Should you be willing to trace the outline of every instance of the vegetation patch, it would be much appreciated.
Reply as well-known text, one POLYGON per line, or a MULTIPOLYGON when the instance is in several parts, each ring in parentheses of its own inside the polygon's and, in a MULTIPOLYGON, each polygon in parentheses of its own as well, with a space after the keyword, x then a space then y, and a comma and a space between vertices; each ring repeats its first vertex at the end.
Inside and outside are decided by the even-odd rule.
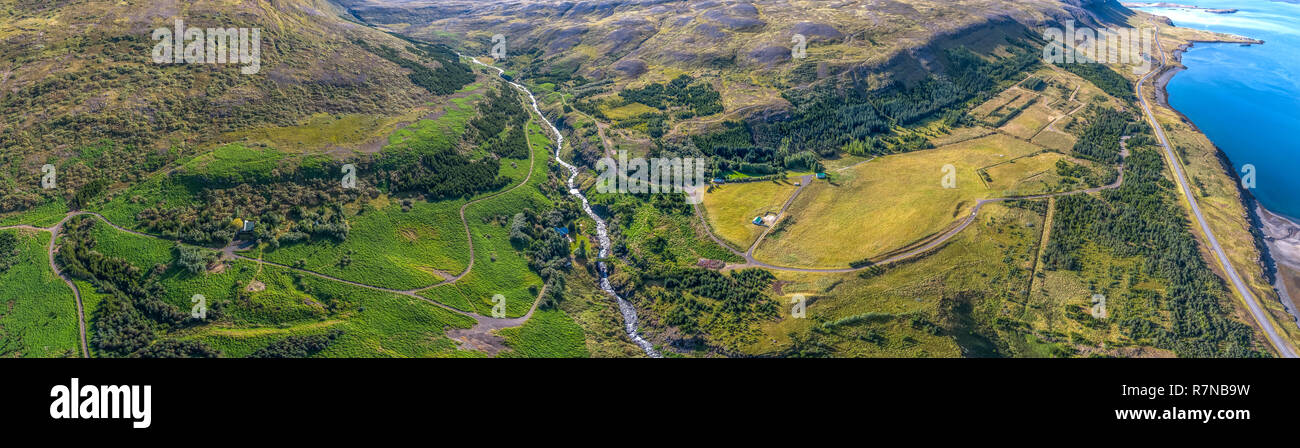
POLYGON ((753 223, 754 218, 779 213, 781 207, 797 188, 788 181, 771 181, 727 184, 711 187, 702 204, 709 223, 715 234, 743 251, 749 247, 766 228, 767 224, 757 225, 753 223))
POLYGON ((828 181, 815 181, 804 189, 786 213, 797 219, 778 235, 769 236, 755 251, 755 258, 774 264, 801 267, 841 267, 858 260, 873 258, 913 245, 948 228, 966 217, 979 199, 999 196, 1007 192, 988 187, 978 172, 978 168, 1039 152, 1033 145, 1002 135, 994 135, 937 149, 885 156, 838 173, 828 181), (945 165, 953 165, 956 188, 944 188, 945 165))
POLYGON ((80 357, 79 327, 75 299, 71 290, 51 269, 47 260, 46 247, 49 241, 49 233, 21 230, 0 230, 0 284, 0 336, 0 357, 80 357))
POLYGON ((583 329, 561 310, 555 309, 544 309, 536 312, 523 326, 498 330, 498 334, 505 338, 505 344, 513 350, 498 355, 504 357, 553 358, 585 358, 590 356, 585 346, 586 338, 583 329))

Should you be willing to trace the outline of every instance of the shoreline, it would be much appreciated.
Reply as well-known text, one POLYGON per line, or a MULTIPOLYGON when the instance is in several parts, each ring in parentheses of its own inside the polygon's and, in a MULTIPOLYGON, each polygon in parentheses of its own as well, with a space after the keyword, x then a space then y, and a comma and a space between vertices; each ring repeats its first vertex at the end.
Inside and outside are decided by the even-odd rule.
POLYGON ((1253 211, 1267 251, 1264 256, 1266 265, 1272 277, 1274 287, 1287 311, 1296 322, 1300 322, 1300 307, 1297 307, 1288 287, 1288 282, 1293 285, 1300 284, 1300 223, 1278 214, 1271 212, 1255 201, 1256 205, 1253 211))
MULTIPOLYGON (((1241 204, 1249 216, 1258 245, 1262 243, 1261 253, 1266 275, 1272 284, 1287 312, 1294 322, 1300 322, 1300 309, 1291 296, 1287 284, 1300 285, 1300 221, 1268 210, 1247 190, 1241 188, 1240 180, 1235 168, 1223 150, 1211 141, 1217 157, 1226 169, 1227 174, 1234 180, 1241 197, 1241 204)), ((1178 73, 1187 70, 1181 59, 1182 55, 1199 43, 1226 43, 1239 44, 1243 42, 1192 40, 1179 45, 1171 54, 1171 59, 1177 64, 1167 66, 1154 80, 1156 104, 1171 111, 1195 131, 1204 134, 1194 121, 1170 104, 1167 86, 1178 73)), ((1253 40, 1258 44, 1263 44, 1262 40, 1253 40)), ((1299 293, 1300 288, 1294 288, 1299 293)))
MULTIPOLYGON (((1156 96, 1157 104, 1175 113, 1181 120, 1189 125, 1197 132, 1204 134, 1196 124, 1188 117, 1169 103, 1169 95, 1167 86, 1177 74, 1188 69, 1182 62, 1182 55, 1199 44, 1238 44, 1261 45, 1266 43, 1262 40, 1242 38, 1250 42, 1234 41, 1224 41, 1192 40, 1186 41, 1171 52, 1171 59, 1177 65, 1167 65, 1153 81, 1156 96)), ((1224 157, 1223 151, 1216 146, 1221 159, 1224 157)))
POLYGON ((1231 8, 1216 8, 1182 4, 1167 2, 1122 2, 1121 5, 1129 8, 1157 8, 1180 9, 1186 9, 1199 10, 1214 14, 1234 14, 1241 11, 1239 9, 1231 8))
POLYGON ((1281 215, 1272 212, 1257 203, 1255 212, 1259 214, 1261 224, 1260 229, 1264 234, 1266 242, 1270 245, 1273 261, 1294 270, 1300 270, 1300 223, 1281 215))

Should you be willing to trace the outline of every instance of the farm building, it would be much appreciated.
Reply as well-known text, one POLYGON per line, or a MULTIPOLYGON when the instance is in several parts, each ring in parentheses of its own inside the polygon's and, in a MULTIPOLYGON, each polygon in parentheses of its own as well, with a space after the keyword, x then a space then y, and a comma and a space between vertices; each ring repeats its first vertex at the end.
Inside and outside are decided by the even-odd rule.
POLYGON ((828 175, 826 173, 822 172, 820 173, 816 173, 816 178, 819 179, 827 179, 828 175))
POLYGON ((762 217, 755 217, 751 222, 755 225, 763 225, 763 221, 762 217))

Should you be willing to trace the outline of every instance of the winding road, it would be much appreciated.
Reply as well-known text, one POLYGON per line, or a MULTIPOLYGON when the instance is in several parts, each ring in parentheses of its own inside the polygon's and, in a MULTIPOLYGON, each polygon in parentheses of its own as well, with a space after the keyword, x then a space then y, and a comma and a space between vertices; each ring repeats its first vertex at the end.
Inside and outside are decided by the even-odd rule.
MULTIPOLYGON (((457 329, 448 331, 448 337, 456 338, 490 354, 502 348, 500 338, 491 334, 494 330, 522 325, 533 315, 546 291, 546 287, 541 288, 529 311, 522 316, 514 318, 494 318, 460 310, 419 295, 423 291, 457 282, 470 273, 474 265, 475 252, 472 233, 464 213, 469 206, 506 194, 527 184, 531 179, 536 163, 536 156, 529 139, 530 163, 527 175, 522 182, 507 189, 468 202, 460 207, 459 215, 466 232, 470 258, 464 271, 455 276, 425 287, 410 289, 393 289, 340 278, 309 270, 246 256, 236 253, 234 243, 220 250, 227 257, 266 264, 327 280, 373 290, 412 297, 474 320, 476 325, 468 329, 457 329)), ((54 259, 55 242, 64 223, 75 216, 90 215, 119 231, 139 236, 167 241, 175 240, 122 227, 114 223, 99 213, 86 211, 71 211, 53 227, 45 228, 28 225, 1 226, 0 229, 22 229, 51 232, 52 236, 47 250, 50 266, 72 289, 77 301, 79 325, 83 357, 89 357, 86 333, 85 314, 79 290, 69 277, 60 270, 54 259)), ((661 357, 650 344, 640 337, 636 329, 637 321, 634 309, 621 298, 614 294, 606 279, 602 278, 602 288, 615 297, 624 316, 629 337, 651 357, 661 357)), ((533 111, 560 138, 558 131, 541 113, 531 92, 519 84, 506 80, 529 97, 533 111)), ((603 222, 591 212, 585 197, 572 188, 572 178, 569 179, 571 191, 582 199, 584 208, 598 223, 598 227, 603 226, 603 222)), ((602 236, 602 251, 608 251, 608 237, 602 236)), ((500 69, 486 65, 470 57, 474 63, 498 70, 500 75, 500 69)), ((558 140, 556 156, 559 163, 569 166, 559 158, 558 140)))
MULTIPOLYGON (((1145 116, 1151 124, 1183 196, 1190 206, 1192 213, 1217 261, 1233 286, 1245 301, 1254 320, 1270 342, 1282 357, 1294 358, 1298 355, 1290 342, 1280 335, 1260 305, 1258 300, 1240 276, 1208 224, 1190 188, 1181 164, 1175 155, 1162 127, 1154 115, 1146 97, 1142 93, 1143 86, 1154 76, 1162 72, 1167 64, 1167 57, 1160 39, 1156 40, 1161 59, 1160 64, 1145 75, 1136 84, 1135 89, 1145 116)), ((944 244, 973 223, 983 205, 996 202, 1043 199, 1079 194, 1087 194, 1120 187, 1124 179, 1124 164, 1120 163, 1117 182, 1109 185, 1077 191, 979 200, 969 215, 956 226, 932 239, 922 246, 860 268, 802 268, 773 265, 755 260, 752 254, 755 248, 772 229, 766 231, 743 253, 715 235, 697 205, 695 211, 707 235, 718 244, 744 259, 746 263, 727 265, 729 269, 756 267, 782 271, 821 273, 845 273, 858 271, 902 261, 922 255, 944 244)), ((800 188, 794 192, 777 217, 778 222, 787 208, 799 194, 807 183, 806 178, 800 188)), ((1126 146, 1127 135, 1121 142, 1122 147, 1121 156, 1127 158, 1129 151, 1126 146)), ((1158 26, 1154 25, 1158 36, 1158 26)))
MULTIPOLYGON (((472 328, 455 330, 448 335, 465 336, 467 341, 475 341, 476 347, 483 348, 483 342, 492 340, 489 331, 523 325, 534 313, 547 290, 544 285, 527 313, 522 316, 514 318, 496 318, 463 311, 419 295, 419 292, 447 284, 454 283, 468 273, 473 263, 460 275, 437 284, 416 289, 402 290, 382 287, 339 278, 317 272, 236 254, 229 249, 234 246, 229 246, 222 251, 235 258, 274 266, 327 280, 378 291, 402 295, 421 300, 454 313, 473 319, 476 323, 472 328)), ((64 224, 73 217, 85 215, 94 217, 118 231, 144 237, 167 241, 175 241, 166 238, 122 227, 110 221, 99 213, 86 211, 75 211, 69 213, 53 227, 45 228, 27 225, 0 226, 0 230, 11 229, 20 229, 51 232, 51 239, 47 248, 48 258, 51 269, 67 283, 72 290, 76 300, 83 357, 89 357, 86 333, 85 315, 79 290, 68 275, 61 270, 55 260, 56 247, 55 243, 64 224)), ((464 205, 460 211, 464 223, 464 205)), ((504 194, 507 190, 490 196, 504 194)), ((480 201, 490 197, 484 197, 480 201)))
POLYGON ((78 317, 80 345, 83 358, 89 358, 85 316, 82 299, 79 289, 68 275, 61 270, 55 260, 55 242, 64 224, 77 213, 69 213, 52 227, 45 228, 27 225, 0 226, 0 230, 11 229, 19 229, 48 232, 51 234, 47 249, 48 263, 53 272, 65 282, 71 289, 74 295, 78 317))
MULTIPOLYGON (((417 293, 434 288, 455 283, 471 272, 474 265, 475 252, 472 233, 464 214, 469 206, 509 193, 529 183, 535 167, 536 158, 529 139, 530 165, 526 176, 520 183, 508 189, 487 195, 463 204, 459 209, 459 215, 466 232, 470 258, 466 268, 459 274, 438 283, 420 288, 401 290, 366 284, 336 277, 313 271, 242 255, 235 252, 236 247, 234 243, 220 250, 227 257, 275 266, 323 279, 368 289, 412 297, 474 320, 476 325, 468 329, 458 329, 447 332, 449 337, 459 338, 492 355, 501 348, 500 342, 490 332, 497 329, 521 326, 533 315, 546 291, 544 284, 527 313, 518 318, 496 318, 463 311, 422 296, 417 293)), ((93 216, 118 231, 138 236, 168 241, 174 241, 166 238, 122 227, 114 223, 99 213, 86 211, 75 211, 67 213, 55 226, 47 228, 28 225, 0 226, 0 230, 19 229, 49 232, 51 236, 47 249, 48 261, 53 272, 65 281, 72 290, 76 300, 82 356, 89 358, 85 314, 79 289, 68 275, 61 270, 55 260, 55 243, 64 224, 73 217, 85 215, 93 216)))
MULTIPOLYGON (((1152 125, 1179 187, 1213 254, 1231 283, 1244 300, 1252 316, 1269 341, 1282 357, 1297 358, 1296 351, 1288 341, 1280 335, 1252 292, 1239 275, 1208 224, 1190 188, 1183 169, 1142 91, 1145 84, 1164 69, 1168 59, 1160 39, 1156 39, 1162 63, 1142 77, 1135 87, 1145 116, 1152 125)), ((521 325, 531 317, 540 302, 540 294, 526 314, 517 318, 493 318, 459 310, 419 295, 422 291, 457 282, 472 270, 474 262, 474 248, 472 234, 464 213, 469 206, 510 192, 527 184, 532 176, 536 157, 530 148, 530 164, 527 176, 521 183, 510 188, 466 203, 458 210, 466 233, 471 258, 465 270, 456 276, 426 287, 406 290, 391 289, 343 279, 312 271, 236 254, 229 246, 222 251, 234 258, 263 263, 354 286, 412 297, 475 320, 472 329, 450 331, 481 348, 495 345, 482 339, 493 330, 521 325)), ((752 253, 775 226, 767 228, 746 251, 741 252, 714 234, 697 203, 693 206, 705 232, 712 240, 745 260, 744 264, 728 264, 727 268, 759 267, 773 270, 816 273, 849 273, 907 260, 924 254, 946 243, 972 224, 985 204, 1005 201, 1046 199, 1078 194, 1089 194, 1120 187, 1124 179, 1124 163, 1118 165, 1118 179, 1110 185, 1067 192, 985 199, 979 200, 969 215, 958 224, 916 248, 858 268, 804 268, 773 265, 755 260, 752 253)), ((80 292, 70 277, 55 262, 56 241, 65 223, 75 216, 91 215, 120 231, 140 236, 170 241, 162 237, 120 227, 98 213, 83 211, 68 212, 55 226, 45 228, 28 225, 0 226, 0 229, 21 229, 50 232, 51 236, 47 248, 48 261, 51 268, 72 290, 76 299, 82 357, 89 357, 84 309, 80 292)), ((786 201, 777 216, 777 223, 811 180, 811 176, 803 176, 800 187, 786 201)), ((629 334, 636 338, 634 319, 629 325, 629 334)), ((602 131, 602 139, 608 151, 609 146, 602 131)), ((1128 157, 1126 146, 1120 156, 1128 157)))

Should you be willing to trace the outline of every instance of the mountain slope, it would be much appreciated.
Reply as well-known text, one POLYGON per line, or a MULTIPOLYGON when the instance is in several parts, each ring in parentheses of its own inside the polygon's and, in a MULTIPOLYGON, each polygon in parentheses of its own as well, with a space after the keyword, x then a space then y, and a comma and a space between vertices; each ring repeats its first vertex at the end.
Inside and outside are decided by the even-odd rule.
MULTIPOLYGON (((38 186, 43 163, 57 165, 64 180, 56 194, 67 196, 89 180, 89 163, 67 163, 83 157, 89 145, 114 155, 93 160, 94 168, 113 181, 132 181, 143 168, 160 169, 188 147, 203 148, 228 133, 256 127, 294 125, 315 114, 399 114, 431 100, 434 95, 412 82, 408 70, 355 43, 359 40, 378 47, 407 48, 399 39, 340 18, 346 13, 328 0, 88 1, 22 2, 0 2, 0 94, 0 212, 20 209, 42 201, 38 186), (184 20, 186 27, 261 28, 261 67, 257 74, 240 74, 241 64, 155 64, 150 57, 156 42, 150 38, 154 29, 173 26, 176 19, 184 20)), ((423 60, 428 67, 438 68, 442 63, 400 52, 408 59, 423 60)))
POLYGON ((729 109, 748 105, 745 96, 774 97, 758 91, 844 73, 858 67, 887 67, 901 77, 915 77, 914 68, 935 69, 931 45, 957 41, 965 45, 996 44, 988 30, 1002 28, 1001 33, 1023 33, 1029 28, 1071 20, 1094 24, 1127 10, 1112 1, 1079 1, 1037 0, 1012 2, 987 0, 949 1, 931 0, 759 1, 684 1, 638 0, 593 2, 514 0, 500 2, 442 1, 339 0, 354 15, 417 37, 465 45, 469 51, 487 55, 493 34, 504 35, 510 56, 526 54, 546 63, 535 72, 565 72, 592 80, 611 79, 622 81, 639 78, 665 80, 680 72, 746 74, 748 79, 733 79, 738 85, 724 87, 729 109), (807 41, 807 60, 791 60, 794 34, 803 35, 807 41), (1022 30, 1004 29, 1012 23, 1022 30))

